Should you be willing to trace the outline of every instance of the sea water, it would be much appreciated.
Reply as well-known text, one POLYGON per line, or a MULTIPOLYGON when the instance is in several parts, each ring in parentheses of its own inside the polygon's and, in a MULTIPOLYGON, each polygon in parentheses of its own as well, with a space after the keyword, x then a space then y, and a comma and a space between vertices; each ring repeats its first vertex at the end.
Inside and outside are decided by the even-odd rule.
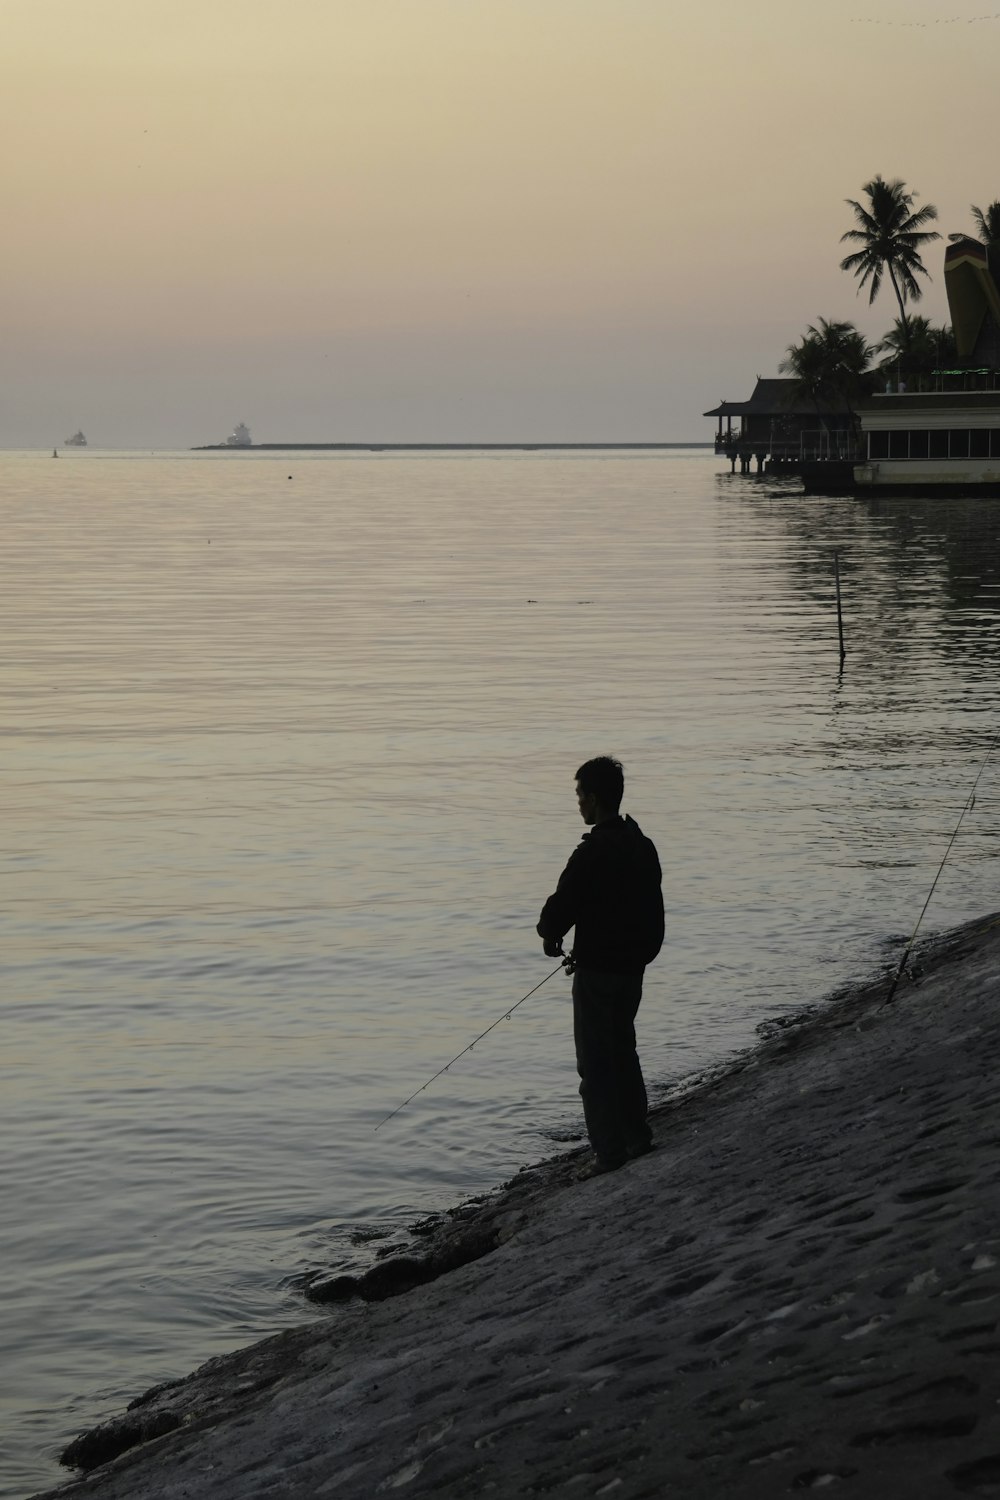
MULTIPOLYGON (((996 503, 803 497, 797 483, 733 475, 710 451, 627 453, 1 455, 4 826, 2 1129, 0 1495, 13 1498, 57 1482, 60 1445, 155 1382, 183 1375, 207 1357, 315 1315, 297 1286, 315 1268, 359 1269, 418 1218, 482 1191, 580 1136, 567 981, 561 973, 380 1130, 379 1121, 552 969, 533 930, 540 907, 581 832, 572 783, 580 761, 610 751, 626 764, 627 808, 658 845, 664 870, 668 945, 648 976, 638 1032, 653 1097, 754 1042, 755 1028, 891 961, 911 930, 997 726, 998 562, 996 503), (838 552, 848 656, 839 663, 833 559, 838 552)), ((997 906, 997 766, 988 765, 923 925, 928 933, 997 906)))

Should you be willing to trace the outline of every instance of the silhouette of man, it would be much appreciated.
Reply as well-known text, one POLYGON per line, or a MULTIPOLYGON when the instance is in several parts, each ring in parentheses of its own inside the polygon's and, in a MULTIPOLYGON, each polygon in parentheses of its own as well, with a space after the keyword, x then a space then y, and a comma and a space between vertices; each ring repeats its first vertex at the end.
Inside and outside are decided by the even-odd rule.
POLYGON ((641 998, 644 970, 661 949, 664 933, 661 868, 655 847, 631 817, 619 815, 625 781, 620 763, 608 756, 587 761, 576 773, 576 794, 581 816, 590 829, 571 856, 552 895, 545 902, 537 927, 546 956, 560 956, 566 932, 575 927, 572 961, 575 1047, 586 1126, 594 1154, 587 1176, 614 1170, 652 1149, 646 1091, 637 1052, 634 1024, 641 998))

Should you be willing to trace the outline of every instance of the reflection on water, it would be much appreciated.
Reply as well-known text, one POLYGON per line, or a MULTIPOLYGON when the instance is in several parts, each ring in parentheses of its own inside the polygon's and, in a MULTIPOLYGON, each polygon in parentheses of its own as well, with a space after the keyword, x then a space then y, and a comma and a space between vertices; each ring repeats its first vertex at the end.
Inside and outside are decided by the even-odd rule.
MULTIPOLYGON (((3 674, 8 810, 5 827, 2 1271, 8 1341, 0 1494, 50 1484, 59 1442, 157 1380, 182 1374, 204 1357, 310 1314, 286 1283, 309 1266, 358 1257, 357 1230, 393 1232, 547 1152, 578 1123, 566 982, 559 977, 376 1135, 372 1126, 547 972, 533 923, 579 832, 572 775, 582 758, 611 750, 627 764, 628 808, 659 844, 665 872, 669 945, 649 976, 639 1025, 645 1067, 660 1088, 750 1042, 760 1019, 802 1005, 890 957, 889 942, 910 932, 996 723, 998 548, 992 502, 804 498, 795 485, 731 476, 707 453, 193 458, 4 456, 3 674), (849 655, 840 672, 831 559, 839 551, 849 655)), ((996 777, 986 772, 925 924, 929 932, 994 906, 996 777)))

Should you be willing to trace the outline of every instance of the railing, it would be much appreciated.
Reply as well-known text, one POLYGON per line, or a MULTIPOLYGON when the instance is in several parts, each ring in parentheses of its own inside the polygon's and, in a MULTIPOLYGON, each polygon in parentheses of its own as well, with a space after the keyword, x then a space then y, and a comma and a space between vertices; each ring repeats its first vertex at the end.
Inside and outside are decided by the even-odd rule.
POLYGON ((805 430, 800 434, 799 447, 799 456, 804 461, 830 461, 857 462, 864 456, 858 438, 852 430, 805 430))
POLYGON ((745 436, 740 432, 715 436, 715 452, 725 454, 730 457, 764 454, 773 462, 784 463, 824 460, 857 461, 863 455, 854 432, 844 430, 805 430, 795 437, 782 440, 745 436))
POLYGON ((928 374, 910 375, 907 380, 908 391, 924 393, 960 393, 982 391, 992 392, 1000 389, 1000 372, 987 366, 974 369, 939 369, 928 374))

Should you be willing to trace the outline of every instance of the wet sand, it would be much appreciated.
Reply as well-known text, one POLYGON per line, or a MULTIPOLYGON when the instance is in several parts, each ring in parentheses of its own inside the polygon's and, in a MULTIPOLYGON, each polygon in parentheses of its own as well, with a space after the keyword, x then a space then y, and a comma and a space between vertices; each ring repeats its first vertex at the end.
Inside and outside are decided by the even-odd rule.
POLYGON ((919 983, 905 982, 887 1008, 885 980, 841 994, 664 1108, 653 1118, 658 1149, 617 1173, 578 1182, 579 1152, 530 1168, 482 1203, 466 1206, 360 1282, 332 1277, 315 1292, 335 1298, 327 1317, 210 1363, 82 1438, 75 1457, 88 1464, 119 1451, 83 1477, 48 1493, 97 1500, 249 1500, 253 1497, 496 1496, 767 1497, 816 1489, 887 1500, 1000 1493, 1000 915, 979 920, 924 949, 919 983))

